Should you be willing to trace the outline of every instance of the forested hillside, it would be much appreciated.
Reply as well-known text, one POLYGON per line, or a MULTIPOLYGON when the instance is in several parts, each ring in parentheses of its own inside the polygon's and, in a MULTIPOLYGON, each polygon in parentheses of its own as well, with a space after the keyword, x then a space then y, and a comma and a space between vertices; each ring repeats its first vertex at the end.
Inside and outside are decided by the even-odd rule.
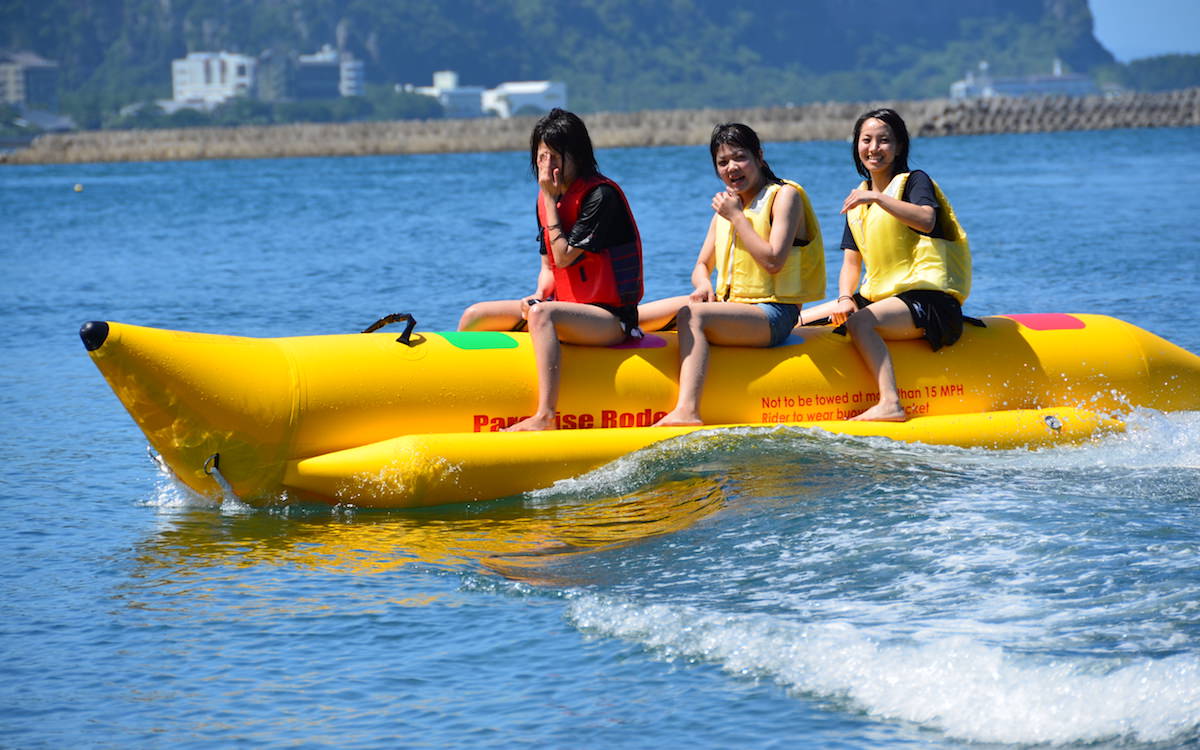
POLYGON ((505 80, 556 78, 568 82, 571 107, 581 111, 777 105, 827 100, 944 96, 949 83, 986 58, 994 75, 1047 72, 1056 56, 1072 71, 1091 72, 1114 61, 1094 36, 1086 0, 929 0, 902 4, 889 0, 809 0, 786 3, 732 3, 720 0, 429 0, 0 0, 0 49, 29 50, 59 62, 64 109, 113 108, 132 102, 170 96, 170 60, 198 50, 313 52, 328 42, 365 60, 369 83, 428 83, 434 70, 455 69, 464 83, 491 86, 505 80))

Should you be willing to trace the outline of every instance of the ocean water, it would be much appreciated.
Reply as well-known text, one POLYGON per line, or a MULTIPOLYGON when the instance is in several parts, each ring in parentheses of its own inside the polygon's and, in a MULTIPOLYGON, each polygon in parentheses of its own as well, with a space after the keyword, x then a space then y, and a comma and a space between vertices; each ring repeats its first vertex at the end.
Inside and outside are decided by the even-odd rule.
MULTIPOLYGON (((86 356, 75 332, 90 318, 257 337, 356 331, 388 312, 413 312, 424 330, 448 330, 469 301, 531 293, 536 269, 532 182, 524 153, 325 159, 11 167, 0 169, 1 316, 8 354, 0 365, 0 747, 343 748, 443 747, 732 748, 1200 747, 1200 413, 1133 412, 1129 432, 1078 447, 1033 451, 964 450, 783 430, 736 430, 659 445, 543 491, 492 502, 403 513, 291 506, 260 510, 195 497, 158 472, 139 432, 86 356)), ((976 278, 969 313, 1090 312, 1118 316, 1199 353, 1200 335, 1189 300, 1200 291, 1200 232, 1191 197, 1200 192, 1200 129, 942 138, 914 142, 912 163, 940 181, 972 239, 976 278)), ((601 167, 625 187, 645 237, 648 298, 684 292, 718 184, 703 148, 601 150, 601 167)), ((832 249, 840 239, 839 205, 856 181, 847 143, 766 144, 773 169, 806 185, 832 249)))

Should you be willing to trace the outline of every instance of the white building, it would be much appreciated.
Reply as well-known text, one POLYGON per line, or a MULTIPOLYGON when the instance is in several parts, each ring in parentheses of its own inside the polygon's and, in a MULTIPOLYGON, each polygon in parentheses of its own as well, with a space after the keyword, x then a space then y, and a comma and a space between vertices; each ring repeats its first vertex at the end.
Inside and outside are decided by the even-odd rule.
POLYGON ((325 44, 317 53, 298 56, 294 85, 296 97, 302 99, 331 99, 340 96, 361 96, 365 94, 365 67, 363 61, 355 59, 350 53, 336 50, 329 44, 325 44))
POLYGON ((364 62, 355 58, 347 52, 341 55, 340 68, 339 94, 344 97, 365 95, 365 69, 364 62))
POLYGON ((543 114, 556 107, 567 108, 567 89, 565 83, 554 81, 522 81, 502 83, 495 88, 484 92, 482 98, 483 111, 492 113, 505 119, 520 114, 543 114))
POLYGON ((189 106, 208 110, 232 97, 253 95, 255 83, 256 59, 245 55, 223 52, 191 52, 186 58, 173 60, 172 65, 173 97, 172 102, 176 107, 189 106))
POLYGON ((506 118, 522 114, 542 114, 555 107, 565 108, 567 104, 566 83, 553 81, 538 81, 504 82, 492 90, 477 86, 460 86, 457 72, 446 70, 433 73, 433 86, 423 87, 405 86, 403 90, 436 98, 442 105, 447 117, 456 118, 467 118, 491 115, 506 118))
POLYGON ((1063 73, 1061 60, 1055 59, 1051 74, 1010 77, 991 77, 988 72, 988 62, 980 62, 978 73, 969 71, 964 79, 950 84, 950 96, 955 99, 970 98, 1060 96, 1087 96, 1099 94, 1101 90, 1090 77, 1081 74, 1063 73))
POLYGON ((43 58, 31 52, 21 52, 5 53, 0 52, 0 102, 22 106, 45 111, 56 111, 58 107, 58 97, 57 93, 59 64, 43 58))
POLYGON ((411 90, 415 93, 433 97, 442 105, 446 118, 466 118, 479 117, 483 115, 482 99, 484 91, 483 87, 475 86, 459 86, 458 75, 455 71, 438 71, 433 74, 433 85, 428 87, 416 87, 411 90))

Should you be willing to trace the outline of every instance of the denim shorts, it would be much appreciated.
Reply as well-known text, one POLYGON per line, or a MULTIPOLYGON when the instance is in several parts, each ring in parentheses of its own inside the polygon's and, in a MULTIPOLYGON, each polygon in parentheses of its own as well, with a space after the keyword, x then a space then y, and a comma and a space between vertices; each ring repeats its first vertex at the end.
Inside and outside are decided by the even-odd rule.
POLYGON ((787 303, 763 302, 765 303, 753 303, 766 315, 770 328, 770 342, 768 346, 776 346, 786 340, 799 320, 799 305, 787 303))

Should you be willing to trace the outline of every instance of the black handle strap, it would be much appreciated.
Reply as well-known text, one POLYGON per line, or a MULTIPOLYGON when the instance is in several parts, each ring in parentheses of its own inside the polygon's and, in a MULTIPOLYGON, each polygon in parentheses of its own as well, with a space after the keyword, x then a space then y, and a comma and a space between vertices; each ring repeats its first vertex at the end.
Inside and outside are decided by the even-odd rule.
POLYGON ((371 333, 387 325, 398 322, 406 321, 405 329, 396 341, 411 347, 415 345, 411 340, 411 335, 417 322, 411 314, 405 313, 392 313, 381 318, 376 321, 363 330, 362 333, 371 333))

